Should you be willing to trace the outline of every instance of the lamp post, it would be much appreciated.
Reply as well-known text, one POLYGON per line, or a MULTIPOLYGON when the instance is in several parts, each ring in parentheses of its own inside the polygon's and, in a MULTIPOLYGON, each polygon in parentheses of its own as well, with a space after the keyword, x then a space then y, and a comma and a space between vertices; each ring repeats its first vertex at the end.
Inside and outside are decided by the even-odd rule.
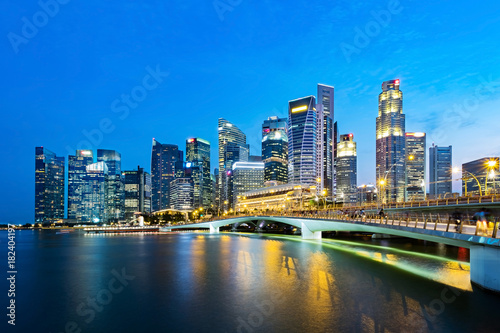
MULTIPOLYGON (((482 190, 481 185, 479 181, 475 175, 468 171, 462 169, 462 175, 461 179, 464 180, 464 185, 465 191, 464 196, 467 196, 467 180, 470 178, 464 177, 464 173, 468 174, 474 178, 472 179, 475 179, 478 185, 479 191, 479 195, 482 196, 482 190)), ((458 172, 460 168, 456 167, 454 169, 453 167, 453 172, 458 172)))
MULTIPOLYGON (((488 177, 489 177, 493 178, 493 182, 495 182, 495 174, 494 169, 497 165, 497 160, 490 160, 486 162, 486 172, 485 183, 485 187, 484 191, 486 196, 488 193, 487 189, 487 185, 488 177)), ((493 183, 493 188, 495 188, 495 183, 493 183)))
POLYGON ((393 163, 389 169, 385 171, 385 177, 384 175, 383 179, 379 179, 380 190, 381 194, 382 194, 383 191, 383 195, 381 195, 381 197, 382 204, 385 204, 386 199, 386 195, 385 186, 387 183, 387 177, 390 172, 391 172, 392 168, 398 164, 396 161, 395 163, 393 163))

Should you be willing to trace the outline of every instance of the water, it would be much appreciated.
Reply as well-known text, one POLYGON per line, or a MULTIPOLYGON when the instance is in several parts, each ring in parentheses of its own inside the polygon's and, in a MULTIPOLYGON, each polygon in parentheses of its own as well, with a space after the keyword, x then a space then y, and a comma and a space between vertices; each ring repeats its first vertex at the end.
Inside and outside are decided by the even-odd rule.
MULTIPOLYGON (((60 234, 49 231, 18 231, 16 235, 16 257, 18 268, 16 298, 16 327, 7 326, 4 313, 0 332, 166 332, 460 332, 500 332, 500 322, 496 319, 500 298, 471 287, 469 277, 468 250, 410 240, 373 240, 324 239, 321 243, 303 240, 294 236, 261 236, 254 234, 223 234, 193 233, 126 235, 87 235, 82 233, 60 234)), ((6 253, 6 232, 0 232, 1 252, 6 253)), ((1 295, 9 288, 3 281, 1 295)))

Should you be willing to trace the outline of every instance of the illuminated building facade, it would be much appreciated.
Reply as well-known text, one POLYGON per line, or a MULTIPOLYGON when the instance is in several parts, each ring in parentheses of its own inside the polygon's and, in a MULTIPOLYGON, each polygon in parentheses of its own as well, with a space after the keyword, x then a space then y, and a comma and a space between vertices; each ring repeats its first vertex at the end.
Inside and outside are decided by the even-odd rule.
POLYGON ((315 189, 314 191, 314 195, 311 194, 309 187, 297 184, 281 184, 283 185, 272 186, 261 188, 246 192, 241 195, 236 206, 236 211, 241 212, 266 211, 266 210, 279 211, 291 211, 294 209, 302 209, 306 207, 309 201, 316 196, 315 189))
POLYGON ((170 200, 172 209, 181 210, 192 210, 194 207, 194 190, 193 181, 189 178, 176 178, 171 182, 170 187, 170 200))
POLYGON ((403 202, 405 198, 405 160, 406 156, 405 149, 405 116, 402 109, 402 103, 403 97, 400 88, 400 81, 397 79, 383 82, 382 87, 382 91, 379 95, 379 101, 378 116, 376 119, 376 173, 377 181, 380 191, 380 198, 385 202, 397 201, 398 202, 403 202))
POLYGON ((108 169, 106 163, 102 161, 95 163, 86 166, 86 172, 83 177, 82 206, 82 213, 79 222, 88 223, 106 223, 108 220, 107 194, 108 186, 107 187, 108 169))
POLYGON ((93 150, 76 150, 75 156, 69 155, 68 159, 68 219, 80 221, 83 213, 83 207, 82 203, 84 182, 84 178, 86 175, 87 166, 93 163, 93 150))
POLYGON ((210 143, 207 141, 200 138, 190 138, 186 140, 186 168, 193 167, 198 168, 199 176, 197 176, 199 184, 194 183, 194 204, 197 208, 201 207, 206 208, 210 207, 212 203, 212 185, 210 169, 210 143))
POLYGON ((64 157, 57 157, 55 153, 43 147, 35 147, 35 222, 41 223, 46 222, 52 222, 56 220, 64 218, 65 206, 65 161, 64 157))
POLYGON ((341 135, 337 150, 337 202, 348 203, 355 203, 358 201, 357 194, 357 159, 356 144, 353 140, 353 134, 346 135, 341 135))
POLYGON ((448 194, 452 194, 452 146, 443 147, 435 146, 434 144, 429 149, 429 195, 434 198, 441 197, 448 193, 448 194))
POLYGON ((105 162, 108 172, 106 181, 107 191, 106 189, 107 211, 106 215, 107 219, 107 222, 114 222, 123 221, 125 212, 124 202, 125 198, 124 187, 121 170, 121 154, 114 150, 98 149, 97 152, 97 162, 105 162))
POLYGON ((318 84, 317 91, 318 104, 322 104, 322 134, 321 132, 322 140, 322 156, 321 160, 322 164, 322 175, 320 176, 322 184, 322 188, 326 191, 328 197, 333 197, 336 191, 335 162, 336 138, 334 124, 334 87, 322 84, 318 84))
POLYGON ((232 192, 232 198, 230 198, 232 203, 231 207, 236 207, 238 199, 242 197, 244 193, 256 189, 264 187, 264 162, 237 162, 233 165, 231 178, 232 192))
POLYGON ((274 116, 264 121, 262 128, 262 160, 265 166, 264 171, 264 177, 265 181, 275 181, 279 184, 284 184, 288 182, 288 146, 287 123, 287 119, 274 116))
POLYGON ((149 173, 144 171, 144 169, 138 166, 137 170, 125 171, 123 173, 125 196, 125 217, 126 221, 133 221, 136 217, 134 213, 138 212, 143 213, 151 213, 151 178, 149 173))
POLYGON ((289 183, 293 183, 311 186, 318 186, 318 159, 318 142, 318 131, 318 113, 316 109, 315 96, 309 96, 298 99, 289 101, 288 141, 288 150, 289 168, 288 179, 289 183))
POLYGON ((418 201, 425 200, 425 170, 426 160, 425 156, 426 148, 426 134, 421 132, 405 132, 406 148, 406 186, 405 201, 418 201))
POLYGON ((162 144, 153 138, 151 165, 152 198, 152 208, 153 212, 171 207, 170 202, 170 183, 176 177, 183 177, 183 152, 179 150, 177 145, 169 144, 162 144))
POLYGON ((487 194, 498 193, 499 180, 499 157, 485 157, 480 159, 462 164, 462 191, 463 195, 471 196, 472 195, 483 195, 487 194))
POLYGON ((361 205, 365 205, 370 204, 377 203, 377 191, 378 193, 376 186, 372 184, 367 184, 369 185, 363 185, 358 187, 358 203, 361 205))

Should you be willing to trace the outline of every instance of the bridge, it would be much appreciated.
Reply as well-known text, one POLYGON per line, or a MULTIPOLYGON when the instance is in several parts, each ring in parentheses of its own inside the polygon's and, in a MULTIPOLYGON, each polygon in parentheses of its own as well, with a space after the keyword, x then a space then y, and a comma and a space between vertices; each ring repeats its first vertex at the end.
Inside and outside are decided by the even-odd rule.
POLYGON ((258 221, 265 221, 271 223, 282 223, 294 226, 301 229, 302 239, 321 239, 323 231, 340 231, 361 232, 377 234, 384 234, 436 242, 470 249, 470 274, 471 282, 485 289, 500 293, 500 238, 496 238, 499 222, 494 222, 492 227, 480 221, 474 225, 460 225, 457 231, 454 224, 450 220, 442 221, 438 219, 430 220, 426 218, 420 220, 393 216, 392 219, 388 217, 366 216, 359 216, 353 218, 330 211, 319 212, 304 214, 295 213, 283 216, 277 215, 253 215, 225 218, 221 218, 211 221, 170 226, 163 230, 172 231, 178 229, 209 229, 211 233, 218 233, 220 227, 240 223, 251 223, 256 225, 258 221))

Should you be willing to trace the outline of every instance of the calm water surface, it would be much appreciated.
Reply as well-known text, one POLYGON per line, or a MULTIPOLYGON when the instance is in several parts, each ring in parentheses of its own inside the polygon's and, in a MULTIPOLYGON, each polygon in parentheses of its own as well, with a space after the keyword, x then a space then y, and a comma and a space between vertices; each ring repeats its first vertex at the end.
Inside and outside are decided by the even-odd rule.
MULTIPOLYGON (((17 231, 16 236, 17 284, 16 297, 17 313, 15 330, 6 324, 6 316, 2 313, 2 332, 201 332, 500 332, 500 322, 497 315, 500 308, 500 298, 471 287, 469 280, 468 250, 429 243, 397 239, 383 240, 324 239, 320 242, 303 240, 295 236, 260 236, 256 234, 229 234, 187 233, 128 235, 87 235, 82 233, 60 234, 49 231, 17 231)), ((1 248, 6 268, 7 232, 0 232, 1 248)), ((1 294, 5 295, 8 288, 3 278, 1 294)))

